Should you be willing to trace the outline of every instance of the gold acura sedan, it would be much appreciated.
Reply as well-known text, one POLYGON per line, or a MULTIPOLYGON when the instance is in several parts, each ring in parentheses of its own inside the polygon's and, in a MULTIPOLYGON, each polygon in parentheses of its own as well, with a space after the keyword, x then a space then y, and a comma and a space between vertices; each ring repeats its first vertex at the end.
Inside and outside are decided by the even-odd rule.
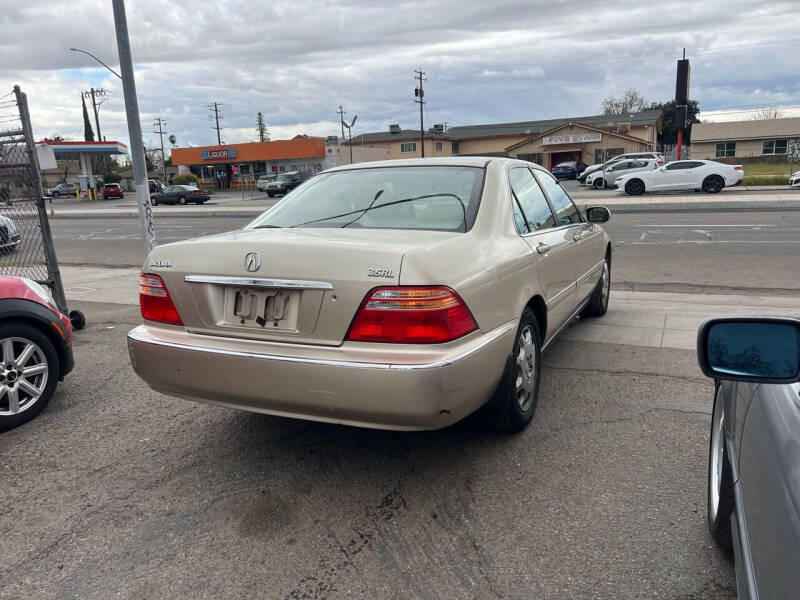
POLYGON ((146 260, 140 280, 140 304, 144 323, 128 334, 129 353, 135 372, 157 392, 188 399, 275 415, 378 428, 411 430, 444 428, 482 407, 487 422, 500 429, 518 432, 530 422, 537 405, 542 351, 576 315, 601 316, 608 310, 612 245, 599 224, 610 219, 606 207, 590 207, 582 215, 556 179, 539 165, 505 158, 465 157, 364 163, 328 170, 310 179, 241 230, 157 247, 146 260))

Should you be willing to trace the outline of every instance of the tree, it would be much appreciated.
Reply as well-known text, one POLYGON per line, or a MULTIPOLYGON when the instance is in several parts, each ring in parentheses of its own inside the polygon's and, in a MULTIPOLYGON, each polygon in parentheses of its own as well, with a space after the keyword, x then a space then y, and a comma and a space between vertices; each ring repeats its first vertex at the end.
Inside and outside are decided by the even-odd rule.
POLYGON ((630 88, 623 93, 620 97, 611 96, 603 100, 601 108, 602 114, 609 115, 616 115, 642 111, 648 103, 640 92, 634 88, 630 88))
POLYGON ((85 141, 94 141, 94 135, 89 118, 87 109, 85 99, 82 94, 82 103, 84 126, 84 135, 85 141))
POLYGON ((47 140, 55 142, 59 142, 68 141, 68 139, 61 135, 57 133, 52 134, 47 140))
POLYGON ((756 120, 767 120, 785 118, 785 111, 782 109, 773 107, 769 107, 759 110, 755 117, 756 120))
POLYGON ((172 145, 170 146, 176 147, 177 139, 175 135, 174 134, 170 134, 168 137, 168 142, 172 145))
POLYGON ((257 112, 257 124, 256 131, 258 134, 260 142, 270 141, 268 132, 267 127, 265 124, 263 116, 261 112, 257 112))
MULTIPOLYGON (((644 110, 660 110, 662 114, 662 131, 659 137, 659 143, 663 145, 672 145, 677 143, 677 136, 678 128, 676 123, 674 123, 676 103, 674 99, 664 103, 652 102, 644 110)), ((684 143, 689 143, 691 139, 691 130, 692 124, 700 122, 697 116, 699 109, 698 101, 689 99, 687 107, 687 126, 684 132, 684 143)))

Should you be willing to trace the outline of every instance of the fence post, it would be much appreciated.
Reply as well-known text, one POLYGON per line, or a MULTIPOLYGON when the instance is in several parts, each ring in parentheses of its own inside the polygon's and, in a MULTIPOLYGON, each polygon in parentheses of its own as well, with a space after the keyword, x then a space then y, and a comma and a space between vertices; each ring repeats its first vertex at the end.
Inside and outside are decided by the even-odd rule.
POLYGON ((33 137, 26 94, 22 93, 19 86, 15 84, 14 89, 20 116, 26 147, 28 152, 32 186, 36 204, 42 235, 44 251, 48 274, 55 302, 62 313, 67 314, 68 310, 60 271, 56 257, 55 249, 44 202, 43 191, 37 153, 33 137))

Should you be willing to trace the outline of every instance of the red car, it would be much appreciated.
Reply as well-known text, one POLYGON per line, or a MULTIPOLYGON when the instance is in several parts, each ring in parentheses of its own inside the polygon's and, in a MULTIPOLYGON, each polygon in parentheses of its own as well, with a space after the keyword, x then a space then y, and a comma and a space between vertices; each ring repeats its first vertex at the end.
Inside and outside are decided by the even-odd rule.
POLYGON ((107 184, 104 184, 102 192, 103 192, 103 199, 114 198, 123 198, 124 194, 123 190, 119 184, 115 183, 111 183, 107 184))
POLYGON ((58 310, 47 289, 29 279, 9 276, 0 276, 0 351, 2 358, 0 365, 0 430, 17 426, 33 418, 46 407, 55 391, 57 383, 71 371, 74 365, 72 346, 72 326, 69 318, 58 310))

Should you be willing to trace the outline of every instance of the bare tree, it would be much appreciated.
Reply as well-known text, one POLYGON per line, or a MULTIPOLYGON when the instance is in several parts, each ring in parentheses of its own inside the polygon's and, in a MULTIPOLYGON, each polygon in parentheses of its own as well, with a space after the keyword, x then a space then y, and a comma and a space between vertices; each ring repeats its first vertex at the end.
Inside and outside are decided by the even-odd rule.
POLYGON ((758 111, 755 117, 756 120, 764 120, 779 119, 785 117, 785 112, 783 109, 772 107, 768 107, 758 111))
POLYGON ((607 98, 602 101, 601 109, 604 115, 615 115, 641 111, 649 104, 640 92, 634 88, 630 88, 624 92, 620 97, 612 96, 607 98))

